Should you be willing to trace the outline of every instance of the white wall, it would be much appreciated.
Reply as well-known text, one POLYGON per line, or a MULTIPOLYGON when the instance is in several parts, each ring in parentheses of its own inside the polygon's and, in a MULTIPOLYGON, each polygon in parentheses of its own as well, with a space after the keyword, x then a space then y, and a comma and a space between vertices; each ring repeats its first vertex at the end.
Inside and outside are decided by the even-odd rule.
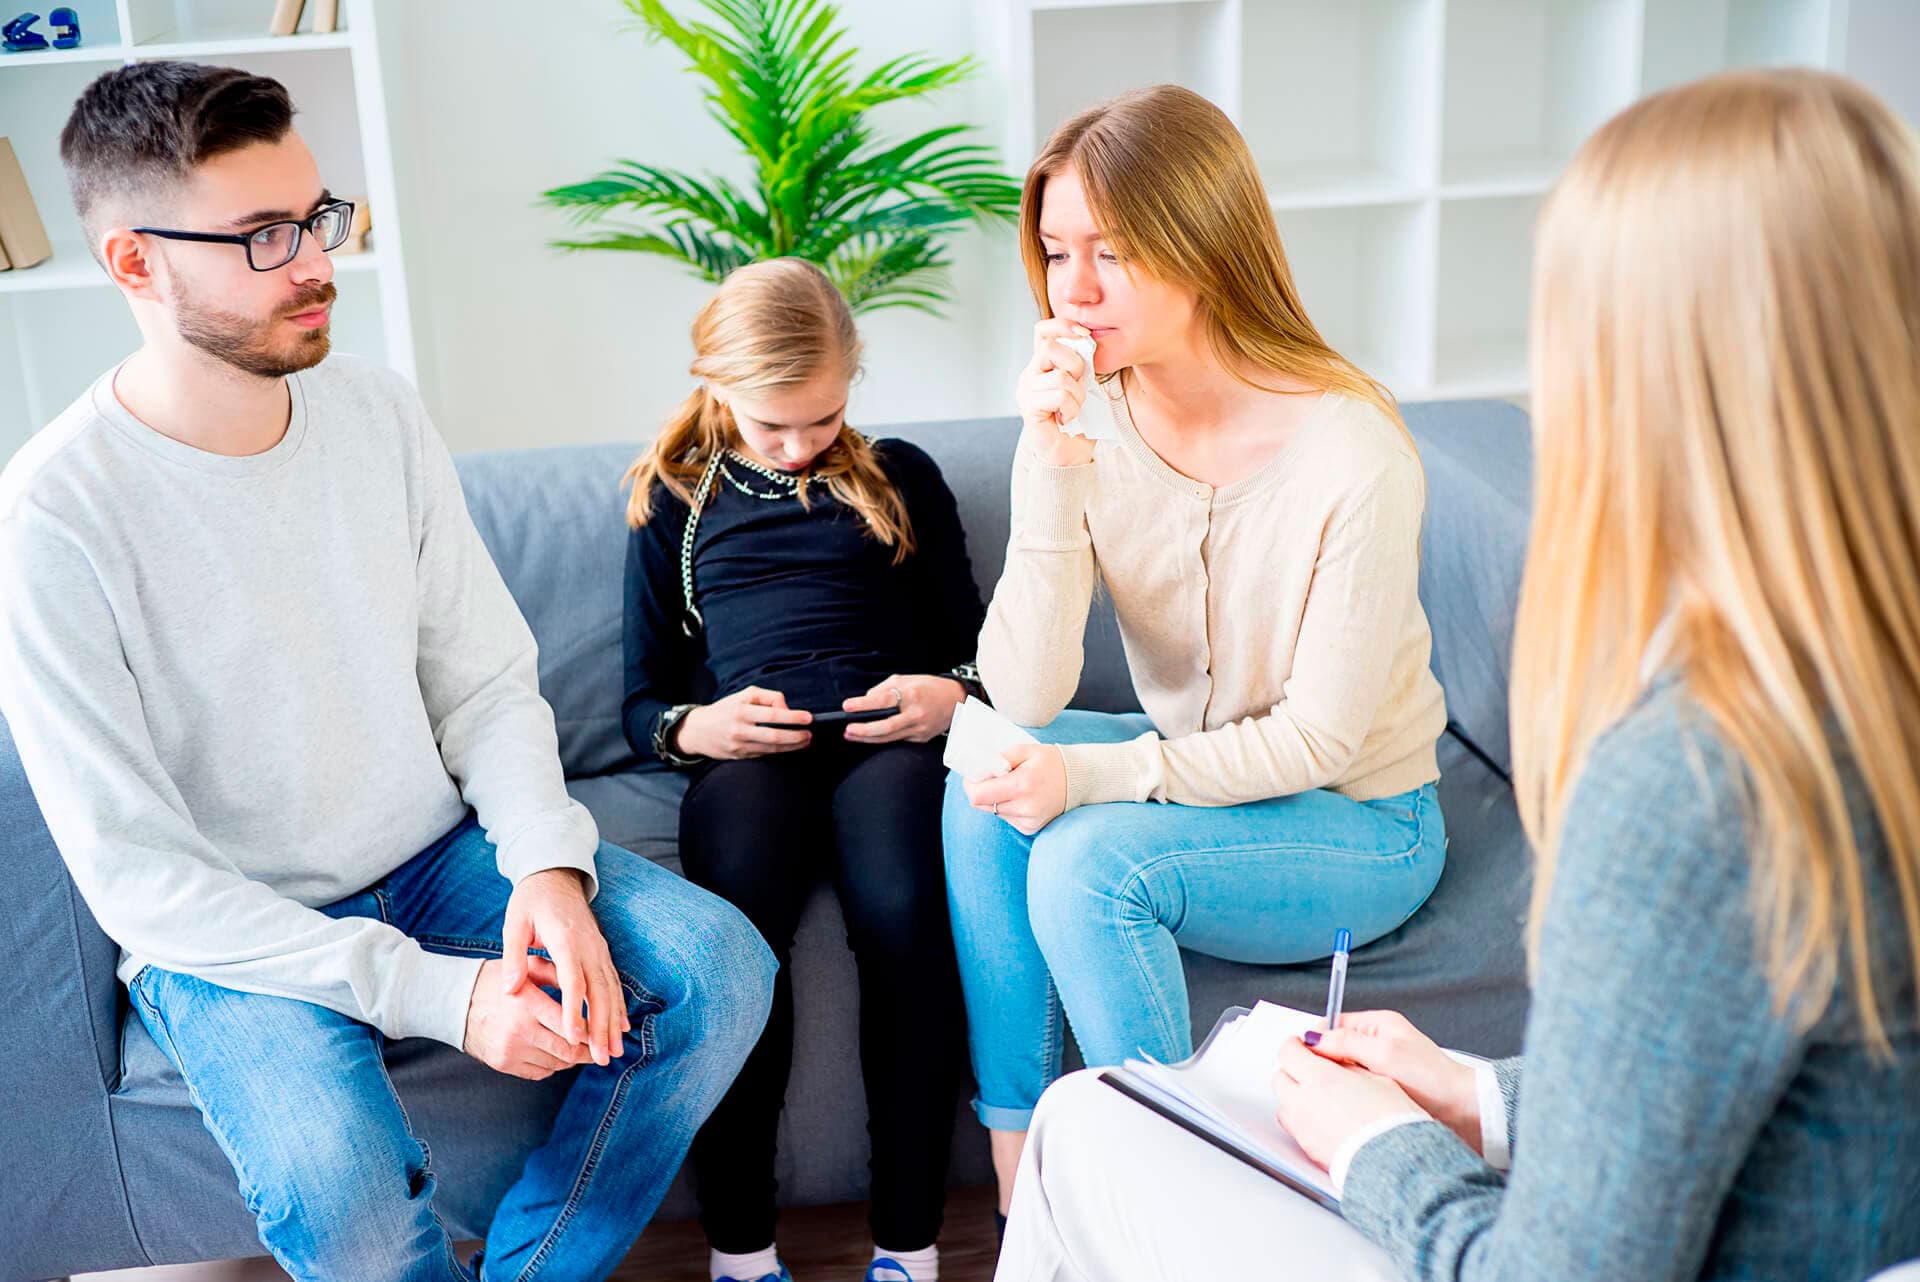
MULTIPOLYGON (((713 287, 655 256, 602 252, 562 254, 546 244, 569 229, 561 212, 536 204, 540 191, 591 176, 616 157, 745 179, 737 145, 703 114, 697 79, 684 73, 678 51, 619 28, 630 16, 618 0, 377 0, 422 391, 454 449, 643 439, 691 388, 689 324, 713 287)), ((850 416, 855 425, 1012 412, 1012 376, 982 376, 1006 345, 992 339, 1017 262, 1011 228, 964 232, 955 245, 954 300, 945 319, 886 309, 864 319, 867 375, 855 390, 850 416)), ((860 72, 898 54, 925 50, 945 60, 976 49, 979 5, 908 0, 841 0, 860 72)), ((998 147, 1005 128, 1004 94, 986 76, 920 104, 901 104, 877 114, 881 132, 893 136, 948 121, 982 125, 981 140, 998 147)))

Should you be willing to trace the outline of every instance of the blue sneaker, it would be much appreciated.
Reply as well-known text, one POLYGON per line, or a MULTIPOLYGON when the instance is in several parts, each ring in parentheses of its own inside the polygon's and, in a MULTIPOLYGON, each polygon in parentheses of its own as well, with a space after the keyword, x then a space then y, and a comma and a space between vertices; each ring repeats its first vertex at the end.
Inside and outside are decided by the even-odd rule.
POLYGON ((736 1279, 729 1277, 722 1277, 718 1282, 793 1282, 792 1277, 784 1261, 780 1261, 778 1272, 766 1274, 758 1278, 752 1279, 736 1279))
POLYGON ((870 1265, 865 1276, 865 1282, 913 1282, 911 1275, 901 1264, 891 1257, 876 1257, 870 1265))

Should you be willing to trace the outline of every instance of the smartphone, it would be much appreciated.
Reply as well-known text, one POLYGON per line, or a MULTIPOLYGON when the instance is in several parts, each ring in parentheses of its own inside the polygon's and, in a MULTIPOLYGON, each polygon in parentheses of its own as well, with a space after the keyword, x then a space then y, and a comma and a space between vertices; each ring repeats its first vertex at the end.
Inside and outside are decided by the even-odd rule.
POLYGON ((839 710, 816 712, 812 714, 811 726, 843 726, 849 724, 870 722, 887 719, 898 714, 900 709, 896 707, 853 711, 839 710))

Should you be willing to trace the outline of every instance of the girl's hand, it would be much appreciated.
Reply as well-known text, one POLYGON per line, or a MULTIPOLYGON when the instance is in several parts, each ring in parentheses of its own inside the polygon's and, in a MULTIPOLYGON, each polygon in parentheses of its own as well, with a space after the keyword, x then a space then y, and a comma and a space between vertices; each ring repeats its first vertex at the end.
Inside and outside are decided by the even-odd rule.
POLYGON ((894 716, 872 722, 847 724, 842 730, 847 741, 874 744, 902 741, 922 743, 948 731, 956 707, 966 699, 965 688, 951 678, 923 675, 899 676, 892 676, 863 695, 844 700, 843 708, 849 711, 891 708, 900 709, 894 716))
POLYGON ((1424 1114, 1401 1087, 1391 1079, 1319 1056, 1301 1041, 1290 1039, 1281 1046, 1279 1065, 1271 1083, 1275 1097, 1277 1121, 1316 1162, 1328 1168, 1344 1143, 1365 1128, 1395 1116, 1424 1114))
POLYGON ((1323 1057, 1363 1068, 1397 1083, 1415 1104, 1451 1129, 1477 1153, 1483 1150, 1476 1069, 1452 1058, 1396 1011, 1368 1011, 1343 1014, 1338 1028, 1318 1033, 1313 1049, 1323 1057))
POLYGON ((975 809, 991 812, 1027 836, 1035 835, 1066 810, 1066 774, 1063 758, 1056 745, 1018 744, 1002 752, 1010 772, 989 779, 965 782, 964 788, 975 809))
POLYGON ((811 740, 810 731, 780 727, 805 727, 811 720, 811 714, 803 710, 790 710, 782 693, 750 687, 716 702, 690 710, 678 724, 674 747, 683 753, 719 760, 735 760, 793 751, 807 746, 811 740))
POLYGON ((1078 354, 1058 340, 1088 335, 1083 327, 1055 317, 1035 325, 1034 354, 1019 380, 1016 397, 1025 426, 1023 436, 1027 447, 1049 466, 1062 467, 1089 463, 1094 459, 1095 443, 1084 437, 1059 431, 1061 425, 1077 418, 1094 374, 1078 354))

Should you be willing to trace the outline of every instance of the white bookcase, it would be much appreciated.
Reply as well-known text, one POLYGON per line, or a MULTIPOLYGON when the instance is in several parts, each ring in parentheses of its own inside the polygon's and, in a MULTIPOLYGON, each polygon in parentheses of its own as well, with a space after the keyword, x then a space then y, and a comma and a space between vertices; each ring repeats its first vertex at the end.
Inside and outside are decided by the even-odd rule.
MULTIPOLYGON (((1234 118, 1257 158, 1306 306, 1330 341, 1405 400, 1524 394, 1531 234, 1541 198, 1580 142, 1607 117, 1644 94, 1723 68, 1769 64, 1839 65, 1849 0, 1126 0, 1002 0, 1003 63, 1012 84, 1008 162, 1023 171, 1051 130, 1073 112, 1123 90, 1172 81, 1204 94, 1234 118)), ((1008 309, 1030 315, 1030 301, 1021 289, 1008 309)))
POLYGON ((286 83, 297 109, 296 126, 315 154, 324 180, 334 192, 369 199, 374 225, 367 253, 335 255, 339 296, 333 319, 334 348, 370 357, 414 377, 414 349, 404 278, 384 90, 370 0, 342 0, 338 32, 311 35, 311 1, 300 32, 284 38, 265 35, 274 5, 268 0, 67 0, 80 16, 84 44, 78 49, 0 55, 0 135, 9 136, 53 245, 54 257, 32 268, 0 272, 0 463, 87 387, 91 380, 138 345, 138 332, 121 297, 86 249, 58 157, 58 136, 76 98, 90 81, 115 64, 166 58, 238 66, 286 83))

